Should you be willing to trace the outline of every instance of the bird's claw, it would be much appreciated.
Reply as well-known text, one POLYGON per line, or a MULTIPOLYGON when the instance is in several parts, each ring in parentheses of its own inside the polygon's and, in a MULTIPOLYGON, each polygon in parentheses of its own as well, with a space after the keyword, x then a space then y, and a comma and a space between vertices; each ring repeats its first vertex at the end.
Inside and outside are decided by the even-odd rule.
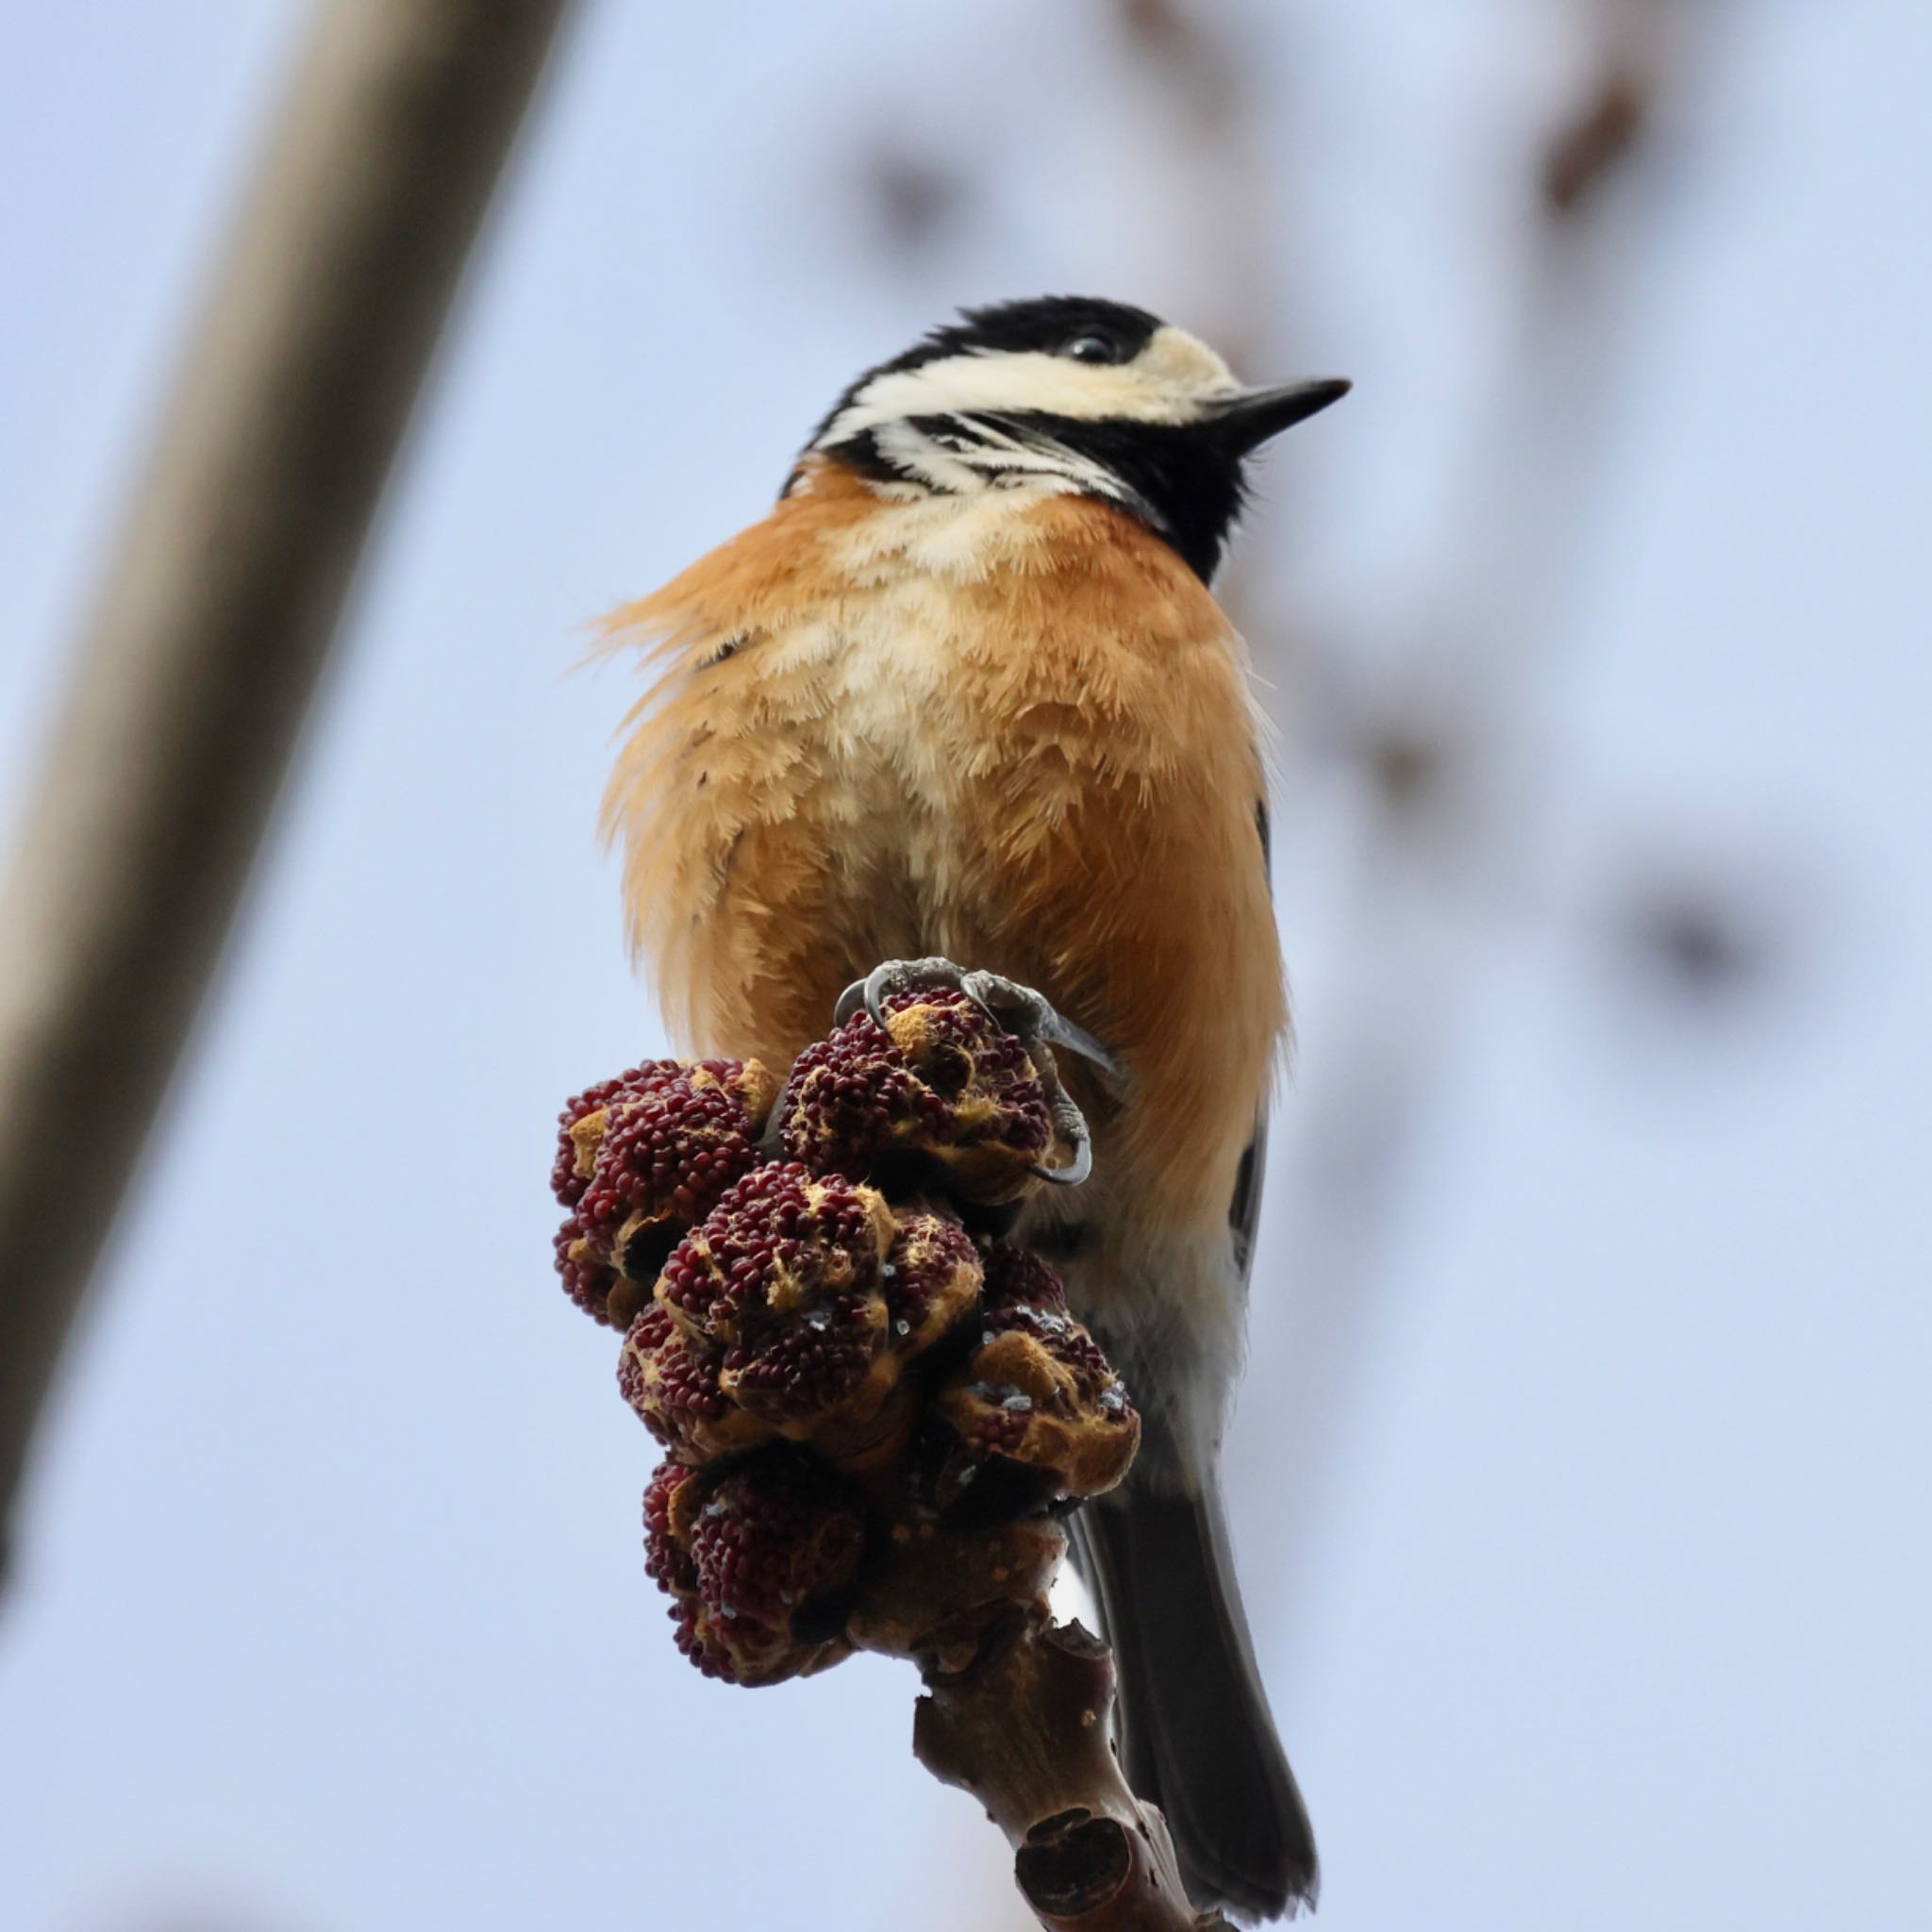
POLYGON ((885 1002, 897 995, 946 989, 960 991, 996 1024, 1026 1044, 1046 1087, 1055 1137, 1070 1149, 1070 1159, 1057 1168, 1036 1162, 1030 1172, 1046 1183, 1060 1187, 1079 1186, 1091 1174, 1091 1136, 1083 1113, 1060 1084, 1051 1050, 1056 1047, 1080 1055, 1117 1078, 1123 1074, 1119 1060, 1096 1038, 1063 1016, 1036 990, 985 970, 966 971, 941 957, 885 961, 844 990, 834 1008, 834 1024, 842 1024, 862 1009, 881 1027, 886 1026, 885 1002))
POLYGON ((1079 1055, 1117 1078, 1123 1071, 1115 1056, 1090 1032, 1063 1016, 1037 991, 998 974, 979 969, 961 975, 958 989, 1003 1026, 1023 1038, 1079 1055))
POLYGON ((1060 1085, 1049 1059, 1044 1072, 1055 1138, 1067 1145, 1071 1156, 1064 1165, 1053 1167, 1035 1161, 1028 1170, 1034 1176, 1050 1185, 1066 1188, 1078 1186, 1090 1176, 1092 1167, 1091 1136, 1083 1113, 1060 1085))
POLYGON ((1123 1072, 1117 1058, 1088 1030, 1063 1017, 1039 991, 985 970, 967 971, 941 957, 884 961, 842 991, 834 1009, 834 1024, 842 1024, 862 1008, 880 1026, 885 1024, 884 1002, 896 995, 944 989, 961 991, 999 1025, 1031 1044, 1040 1042, 1080 1055, 1117 1078, 1123 1072))
POLYGON ((898 993, 922 991, 942 987, 958 988, 961 975, 959 970, 944 959, 935 958, 915 960, 896 959, 880 962, 868 974, 849 985, 840 995, 833 1011, 834 1025, 842 1025, 863 1009, 878 1026, 885 1026, 884 1002, 898 993))

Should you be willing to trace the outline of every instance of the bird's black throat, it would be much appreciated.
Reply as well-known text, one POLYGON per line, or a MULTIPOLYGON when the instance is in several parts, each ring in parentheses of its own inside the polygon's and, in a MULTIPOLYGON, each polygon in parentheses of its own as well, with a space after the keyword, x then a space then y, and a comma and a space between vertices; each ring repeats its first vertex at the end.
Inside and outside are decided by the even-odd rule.
POLYGON ((1111 503, 1133 516, 1173 547, 1204 582, 1211 580, 1246 498, 1243 462, 1213 423, 1155 424, 1122 419, 1088 420, 1048 413, 987 411, 918 417, 858 433, 824 451, 874 481, 898 483, 938 495, 1024 481, 1028 475, 1059 475, 1094 499, 1111 503), (969 484, 948 483, 947 470, 960 465, 969 484), (938 462, 921 455, 926 445, 938 451, 938 462))

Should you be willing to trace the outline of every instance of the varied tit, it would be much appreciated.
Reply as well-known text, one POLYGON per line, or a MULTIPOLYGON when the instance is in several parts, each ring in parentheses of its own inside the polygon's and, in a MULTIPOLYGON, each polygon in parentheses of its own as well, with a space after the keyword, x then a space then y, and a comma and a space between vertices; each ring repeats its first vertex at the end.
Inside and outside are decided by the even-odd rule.
POLYGON ((1261 1124, 1290 1023, 1269 886, 1262 724, 1242 643, 1208 589, 1243 501, 1246 465, 1260 444, 1340 398, 1340 380, 1245 389, 1204 342, 1136 308, 1058 296, 972 310, 850 385, 807 444, 770 515, 613 619, 613 633, 643 642, 658 675, 635 714, 607 800, 608 824, 625 844, 628 915, 675 1028, 693 1050, 788 1060, 818 1035, 844 988, 874 1004, 894 986, 951 978, 1057 1043, 1067 1085, 1092 1124, 1091 1178, 1041 1192, 1019 1230, 1063 1272, 1071 1299, 1121 1369, 1144 1419, 1143 1449, 1124 1485, 1083 1510, 1076 1534, 1119 1664, 1123 1758, 1137 1792, 1162 1807, 1196 1901, 1272 1916, 1314 1898, 1318 1871, 1308 1823, 1266 1707, 1230 1563, 1215 1464, 1239 1361, 1261 1174, 1261 1124))

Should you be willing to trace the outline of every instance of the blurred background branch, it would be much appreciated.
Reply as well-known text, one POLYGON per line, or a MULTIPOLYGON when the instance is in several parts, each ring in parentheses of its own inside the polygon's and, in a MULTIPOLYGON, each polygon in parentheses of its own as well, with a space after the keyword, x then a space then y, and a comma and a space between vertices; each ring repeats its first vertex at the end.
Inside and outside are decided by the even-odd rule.
POLYGON ((0 1507, 8 1517, 39 1410, 77 1304, 215 967, 342 608, 387 476, 491 192, 566 6, 566 0, 332 0, 316 22, 115 556, 0 906, 0 1507), (67 1176, 83 1106, 92 1187, 86 1211, 75 1211, 67 1176))
POLYGON ((1304 1564, 1371 1336, 1411 1146, 1464 1033, 1465 1007, 1488 949, 1520 936, 1522 908, 1536 904, 1537 841, 1562 808, 1563 772, 1539 755, 1540 719, 1612 458, 1627 366, 1640 339, 1636 300, 1660 238, 1660 202, 1633 192, 1666 123, 1678 129, 1695 113, 1694 88, 1716 8, 1690 8, 1680 0, 1573 0, 1559 16, 1573 75, 1569 97, 1516 189, 1524 232, 1491 380, 1432 530, 1434 547, 1383 638, 1341 632, 1327 642, 1328 745, 1304 744, 1311 761, 1324 749, 1351 772, 1359 808, 1343 880, 1336 973, 1350 986, 1348 1008, 1292 1105, 1294 1158, 1282 1171, 1271 1267, 1286 1291, 1277 1364, 1284 1396, 1255 1420, 1278 1516, 1261 1560, 1276 1588, 1304 1564))

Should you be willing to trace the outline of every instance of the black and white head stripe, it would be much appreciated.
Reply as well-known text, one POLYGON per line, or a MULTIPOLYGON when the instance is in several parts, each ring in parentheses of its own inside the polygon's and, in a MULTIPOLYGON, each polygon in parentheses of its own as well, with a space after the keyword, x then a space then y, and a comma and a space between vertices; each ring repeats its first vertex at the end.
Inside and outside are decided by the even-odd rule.
POLYGON ((1258 438, 1234 433, 1231 425, 1247 397, 1221 358, 1198 340, 1137 308, 1092 298, 1050 297, 972 310, 854 382, 816 430, 808 450, 830 454, 864 474, 886 493, 970 495, 996 488, 1089 495, 1116 503, 1163 536, 1204 578, 1211 574, 1242 500, 1242 459, 1258 438))
POLYGON ((1046 297, 961 311, 961 321, 936 327, 911 348, 866 372, 846 390, 814 431, 808 448, 829 448, 838 425, 848 423, 865 397, 873 412, 891 406, 893 398, 938 393, 933 384, 947 388, 941 363, 955 375, 970 361, 1020 357, 1058 358, 1076 343, 1090 355, 1105 344, 1110 363, 1129 361, 1141 352, 1162 324, 1149 312, 1128 306, 1092 298, 1046 297), (918 383, 896 380, 924 375, 918 383))

